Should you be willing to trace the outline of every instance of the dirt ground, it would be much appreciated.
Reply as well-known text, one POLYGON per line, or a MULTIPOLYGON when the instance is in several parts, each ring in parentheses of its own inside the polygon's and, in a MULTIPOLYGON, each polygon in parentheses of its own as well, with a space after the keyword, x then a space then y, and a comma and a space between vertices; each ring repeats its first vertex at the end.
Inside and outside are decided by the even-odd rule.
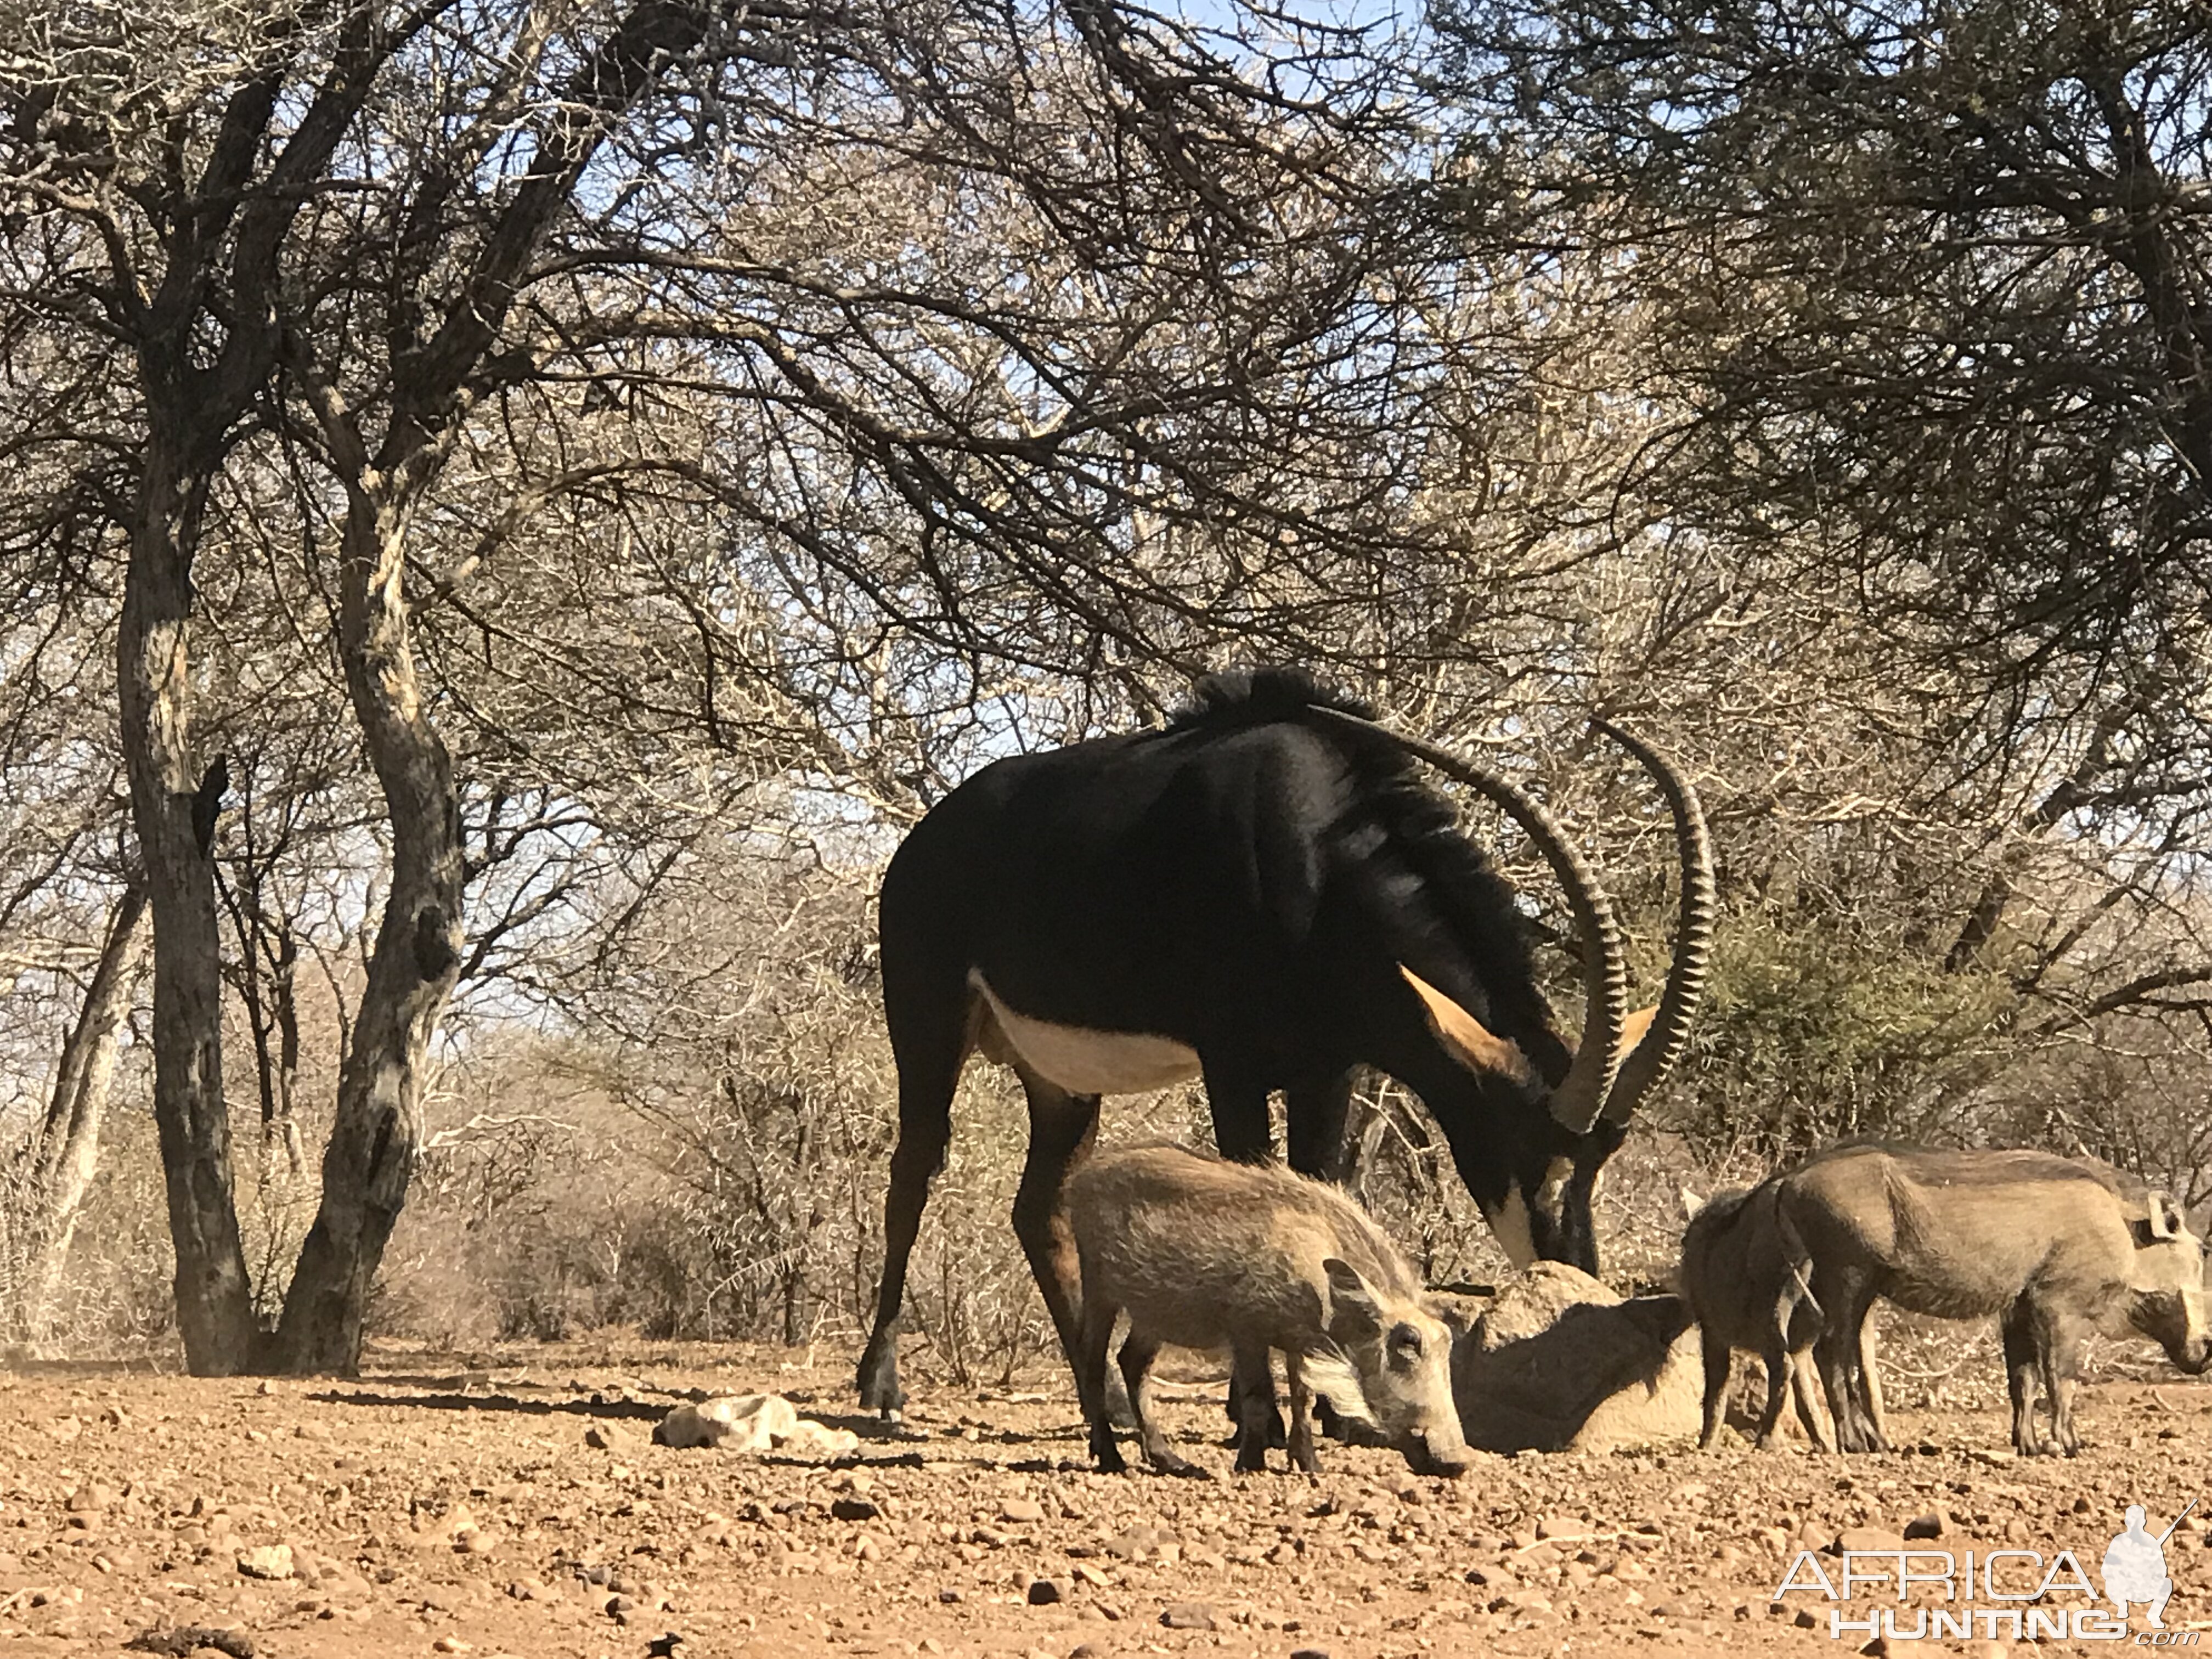
MULTIPOLYGON (((40 1367, 0 1373, 0 1644, 12 1656, 119 1652, 194 1626, 273 1659, 450 1653, 574 1659, 891 1654, 1332 1656, 1776 1651, 1842 1654, 1818 1596, 1770 1597, 1794 1553, 1860 1526, 1894 1531, 1942 1509, 1946 1547, 2073 1549, 2094 1574, 2128 1504, 2146 1504, 2154 1528, 2212 1484, 2212 1389, 2179 1381, 2086 1388, 2080 1413, 2092 1448, 2076 1461, 2013 1459, 1995 1413, 1895 1413, 1907 1451, 1873 1459, 1662 1447, 1606 1455, 1485 1456, 1457 1483, 1413 1479, 1393 1454, 1328 1446, 1321 1477, 1231 1477, 1218 1394, 1200 1363, 1170 1376, 1169 1422, 1219 1474, 1207 1482, 1088 1473, 1066 1378, 1041 1367, 1027 1389, 964 1391, 916 1376, 907 1437, 851 1413, 849 1358, 768 1349, 639 1349, 629 1354, 524 1348, 460 1373, 394 1356, 357 1382, 204 1382, 141 1370, 40 1367), (780 1391, 807 1414, 866 1436, 858 1455, 830 1465, 652 1445, 651 1424, 693 1392, 780 1391)), ((2212 1629, 2212 1566, 2200 1504, 2166 1547, 2173 1630, 2212 1629)), ((1990 1656, 2004 1644, 1891 1644, 1990 1656)))

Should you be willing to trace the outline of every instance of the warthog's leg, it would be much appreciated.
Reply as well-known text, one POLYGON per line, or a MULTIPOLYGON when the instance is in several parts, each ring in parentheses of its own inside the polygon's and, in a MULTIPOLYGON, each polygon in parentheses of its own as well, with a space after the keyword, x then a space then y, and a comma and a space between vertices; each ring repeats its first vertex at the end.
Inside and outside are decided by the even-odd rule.
POLYGON ((1815 1370, 1810 1351, 1802 1351, 1790 1355, 1790 1384, 1797 1417, 1812 1443, 1823 1451, 1834 1452, 1838 1449, 1833 1423, 1817 1397, 1815 1370))
POLYGON ((2072 1408, 2081 1334, 2078 1322, 2063 1310, 2039 1304, 2035 1322, 2038 1346, 2038 1371, 2050 1409, 2054 1449, 2069 1457, 2077 1455, 2081 1443, 2074 1422, 2072 1408))
POLYGON ((1240 1473, 1255 1473, 1266 1471, 1271 1419, 1277 1419, 1272 1370, 1267 1345, 1239 1341, 1234 1344, 1232 1379, 1239 1389, 1240 1431, 1235 1468, 1240 1473))
MULTIPOLYGON (((1301 1174, 1342 1184, 1355 1174, 1356 1148, 1346 1145, 1346 1128, 1352 1089, 1352 1074, 1346 1071, 1325 1079, 1295 1085, 1285 1091, 1287 1156, 1290 1168, 1301 1174)), ((1319 1403, 1320 1431, 1332 1440, 1349 1439, 1348 1427, 1325 1396, 1319 1403)), ((1297 1466, 1312 1472, 1311 1462, 1297 1466)))
POLYGON ((2012 1437, 2015 1450, 2022 1455, 2038 1455, 2047 1449, 2035 1420, 2036 1392, 2039 1370, 2039 1338, 2033 1315, 2025 1297, 2006 1309, 2001 1324, 2012 1412, 2012 1437))
POLYGON ((1848 1452, 1887 1450, 1874 1395, 1865 1393, 1867 1363, 1863 1346, 1863 1328, 1872 1298, 1872 1288, 1856 1275, 1838 1276, 1832 1285, 1823 1277, 1815 1285, 1817 1301, 1831 1316, 1814 1346, 1840 1450, 1848 1452))
POLYGON ((944 1008, 902 1016, 892 1024, 899 1083, 899 1134, 891 1161, 884 1215, 885 1255, 873 1327, 859 1366, 858 1383, 861 1406, 894 1419, 906 1400, 897 1374, 896 1337, 908 1263, 932 1181, 943 1164, 950 1138, 951 1102, 966 1055, 965 1003, 956 996, 944 1008))
POLYGON ((1706 1327, 1699 1327, 1704 1381, 1703 1418, 1700 1448, 1709 1449, 1716 1444, 1723 1425, 1726 1393, 1731 1374, 1733 1354, 1731 1345, 1706 1327))
POLYGON ((1288 1449, 1293 1468, 1310 1474, 1318 1474, 1312 1411, 1313 1395, 1304 1373, 1302 1356, 1295 1350, 1286 1352, 1286 1372, 1291 1408, 1291 1425, 1288 1437, 1288 1449))
POLYGON ((1101 1473, 1121 1474, 1127 1466, 1116 1443, 1107 1401, 1107 1364, 1113 1330, 1120 1310, 1085 1285, 1083 1291, 1079 1349, 1075 1368, 1079 1396, 1088 1430, 1089 1449, 1101 1473))
POLYGON ((1759 1450, 1771 1449, 1776 1441, 1780 1420, 1794 1391, 1796 1371, 1794 1357, 1778 1342, 1763 1356, 1766 1378, 1766 1397, 1755 1443, 1759 1450))
POLYGON ((1861 1314, 1858 1345, 1861 1369, 1861 1401, 1883 1449, 1888 1447, 1886 1409, 1879 1361, 1879 1346, 1872 1323, 1872 1304, 1861 1314))
POLYGON ((1077 1252, 1062 1201, 1062 1188, 1068 1172, 1087 1152, 1096 1134, 1099 1103, 1097 1096, 1074 1096, 1023 1068, 1018 1068, 1028 1101, 1030 1132, 1026 1163, 1012 1208, 1012 1222, 1071 1365, 1078 1366, 1081 1340, 1079 1273, 1077 1252))
POLYGON ((1133 1324, 1121 1350, 1119 1362, 1145 1454, 1152 1467, 1166 1474, 1200 1476, 1205 1471, 1174 1452, 1149 1409, 1149 1372, 1161 1344, 1133 1324))
MULTIPOLYGON (((1273 1153, 1267 1086, 1211 1062, 1205 1066, 1204 1077, 1217 1148, 1223 1158, 1236 1163, 1265 1164, 1273 1153)), ((1238 1467, 1244 1468, 1245 1398, 1255 1385, 1267 1392, 1267 1411, 1261 1421, 1266 1434, 1261 1450, 1285 1444, 1283 1421, 1274 1405, 1272 1371, 1264 1367, 1256 1383, 1233 1368, 1224 1407, 1227 1414, 1237 1425, 1238 1467)))

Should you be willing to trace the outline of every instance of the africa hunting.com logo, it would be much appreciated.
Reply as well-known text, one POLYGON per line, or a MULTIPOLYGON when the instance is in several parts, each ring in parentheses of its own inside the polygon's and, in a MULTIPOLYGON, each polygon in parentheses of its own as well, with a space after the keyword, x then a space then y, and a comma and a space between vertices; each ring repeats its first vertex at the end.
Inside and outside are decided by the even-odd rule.
POLYGON ((1978 1552, 1918 1547, 1848 1549, 1826 1564, 1812 1550, 1799 1551, 1772 1595, 1778 1602, 1792 1593, 1815 1593, 1832 1603, 1828 1620, 1831 1638, 1898 1642, 1932 1639, 2129 1640, 2143 1646, 2195 1646, 2197 1632, 2166 1630, 2162 1617, 2174 1587, 2164 1560, 2164 1545, 2197 1501, 2193 1498, 2175 1521, 2154 1536, 2148 1531, 2142 1504, 2127 1508, 2124 1529, 2113 1537, 2102 1556, 2102 1596, 2072 1550, 2063 1550, 2047 1561, 2040 1551, 2013 1547, 1978 1552), (1945 1606, 1914 1606, 1908 1613, 1886 1607, 1861 1607, 1856 1602, 1893 1598, 1902 1607, 1918 1590, 1937 1590, 1945 1606), (2148 1630, 2132 1630, 2130 1607, 2140 1607, 2148 1630), (2054 1598, 2086 1597, 2088 1606, 2054 1604, 2054 1598))

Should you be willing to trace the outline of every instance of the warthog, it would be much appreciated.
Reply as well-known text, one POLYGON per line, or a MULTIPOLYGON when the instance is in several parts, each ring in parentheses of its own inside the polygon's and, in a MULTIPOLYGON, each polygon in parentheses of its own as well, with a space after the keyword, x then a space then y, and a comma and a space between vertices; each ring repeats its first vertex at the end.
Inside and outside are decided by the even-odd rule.
POLYGON ((1816 1402, 1810 1351, 1820 1331, 1819 1310, 1810 1297, 1809 1267, 1795 1240, 1784 1235, 1777 1212, 1774 1182, 1752 1189, 1729 1189, 1698 1202, 1683 1194, 1691 1214, 1682 1241, 1677 1285, 1699 1328, 1704 1370, 1704 1419, 1700 1445, 1710 1449, 1718 1438, 1735 1349, 1759 1353, 1766 1367, 1767 1397, 1756 1441, 1761 1449, 1771 1446, 1785 1402, 1792 1401, 1810 1439, 1824 1449, 1835 1450, 1834 1437, 1816 1402))
POLYGON ((1147 1462, 1166 1474, 1201 1473, 1171 1449, 1147 1406, 1146 1377, 1161 1346, 1231 1349, 1240 1388, 1239 1471, 1264 1470, 1272 1404, 1268 1350, 1285 1353, 1292 1413, 1288 1447, 1296 1468, 1316 1472, 1311 1400, 1322 1393, 1340 1416, 1367 1423, 1420 1474, 1460 1474, 1471 1461, 1450 1391, 1451 1329, 1428 1304, 1421 1281, 1378 1226, 1340 1190, 1277 1167, 1231 1164, 1171 1146, 1152 1146, 1092 1157, 1067 1180, 1064 1199, 1080 1263, 1081 1320, 1075 1375, 1097 1467, 1109 1474, 1125 1468, 1105 1408, 1105 1360, 1116 1316, 1126 1309, 1130 1326, 1118 1359, 1147 1462))
POLYGON ((2079 1449, 2070 1407, 2080 1340, 2091 1328, 2130 1328, 2160 1342, 2177 1368, 2198 1375, 2212 1362, 2212 1335, 2204 1314, 2203 1248, 2167 1194, 2136 1187, 2105 1168, 2029 1150, 1948 1152, 1867 1145, 1823 1154, 1773 1182, 1778 1224, 1802 1244, 1822 1324, 1815 1351, 1843 1450, 1883 1450, 1888 1446, 1858 1336, 1875 1297, 1911 1310, 1952 1319, 1999 1315, 2008 1376, 2014 1448, 2023 1455, 2079 1449), (2038 1382, 2051 1417, 2047 1440, 2035 1420, 2038 1382))

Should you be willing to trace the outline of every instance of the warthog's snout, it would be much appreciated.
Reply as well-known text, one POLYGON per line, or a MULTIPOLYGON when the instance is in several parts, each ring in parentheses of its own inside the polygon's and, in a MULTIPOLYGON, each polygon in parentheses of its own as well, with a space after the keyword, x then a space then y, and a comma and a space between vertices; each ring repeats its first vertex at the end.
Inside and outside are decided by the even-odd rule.
POLYGON ((1466 1474, 1473 1466, 1464 1444, 1432 1452, 1429 1435, 1420 1432, 1413 1437, 1402 1449, 1412 1472, 1417 1475, 1456 1479, 1466 1474))
POLYGON ((2203 1293, 2185 1289, 2168 1314, 2170 1330, 2161 1335, 2161 1344, 2174 1366, 2189 1376, 2201 1375, 2212 1366, 2212 1323, 2208 1323, 2203 1293))

